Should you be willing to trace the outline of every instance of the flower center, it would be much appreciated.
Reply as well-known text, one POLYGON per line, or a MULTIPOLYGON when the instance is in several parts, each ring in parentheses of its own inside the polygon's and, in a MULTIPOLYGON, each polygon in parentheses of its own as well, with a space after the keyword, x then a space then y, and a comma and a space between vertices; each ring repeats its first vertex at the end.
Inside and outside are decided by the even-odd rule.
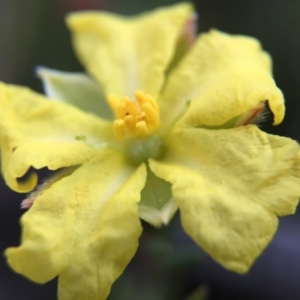
POLYGON ((120 99, 112 95, 108 96, 108 102, 115 114, 116 118, 113 124, 116 137, 119 139, 134 137, 143 138, 150 136, 160 125, 159 108, 155 100, 149 95, 147 95, 140 91, 134 93, 136 101, 131 101, 128 97, 124 97, 120 99))
POLYGON ((162 142, 157 136, 153 135, 148 138, 138 139, 131 141, 128 145, 126 153, 128 158, 131 162, 135 164, 139 164, 146 161, 151 157, 151 158, 158 159, 163 155, 164 151, 163 143, 162 142))

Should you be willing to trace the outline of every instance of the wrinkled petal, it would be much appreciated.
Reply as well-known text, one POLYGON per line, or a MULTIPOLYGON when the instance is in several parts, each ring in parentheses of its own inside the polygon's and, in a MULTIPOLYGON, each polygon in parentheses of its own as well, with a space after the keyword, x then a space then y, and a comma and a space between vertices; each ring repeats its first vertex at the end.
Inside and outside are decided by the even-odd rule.
POLYGON ((257 106, 259 102, 267 100, 270 108, 274 115, 274 124, 279 124, 284 116, 284 100, 281 92, 276 86, 271 76, 271 60, 267 53, 263 52, 258 41, 250 37, 230 35, 213 30, 200 36, 194 46, 172 73, 162 93, 158 102, 160 106, 161 113, 164 117, 161 131, 166 130, 182 110, 187 100, 192 100, 191 107, 182 120, 181 126, 193 127, 221 125, 234 117, 252 109, 257 106))
POLYGON ((158 9, 153 12, 145 14, 132 18, 128 18, 108 13, 89 12, 79 13, 74 13, 68 16, 67 23, 73 34, 73 41, 79 58, 89 72, 97 79, 104 89, 107 94, 113 94, 118 97, 129 96, 131 98, 136 90, 141 90, 156 97, 160 90, 164 81, 165 72, 174 54, 176 44, 184 26, 192 13, 192 6, 188 4, 179 4, 169 8, 158 9))
POLYGON ((35 201, 30 210, 23 215, 22 219, 23 233, 21 246, 7 249, 5 254, 11 267, 17 272, 22 274, 39 283, 43 283, 59 275, 59 300, 65 300, 84 299, 89 300, 106 299, 112 284, 121 273, 134 254, 138 245, 138 239, 141 233, 141 228, 138 216, 137 203, 140 199, 140 192, 145 184, 146 176, 146 169, 143 164, 137 169, 127 164, 123 156, 111 152, 107 152, 80 167, 70 175, 55 183, 39 197, 35 201))
POLYGON ((80 73, 66 72, 50 69, 43 67, 38 67, 36 71, 43 83, 45 94, 51 99, 62 101, 71 104, 84 111, 93 113, 105 119, 112 119, 113 115, 105 99, 103 92, 98 84, 84 73, 80 73))
POLYGON ((241 273, 246 272, 256 258, 270 241, 277 227, 277 216, 282 216, 294 213, 300 194, 300 149, 297 143, 287 138, 267 134, 259 130, 256 126, 249 125, 231 129, 222 130, 188 129, 175 130, 171 135, 168 142, 168 153, 159 163, 151 159, 150 168, 154 173, 172 184, 173 195, 180 209, 183 226, 187 233, 217 261, 225 267, 241 273))
POLYGON ((39 196, 43 194, 45 190, 49 189, 54 183, 71 174, 80 166, 77 165, 72 167, 62 168, 58 170, 50 172, 50 174, 41 180, 41 183, 35 187, 35 189, 29 193, 27 193, 26 197, 22 199, 21 206, 20 204, 21 209, 28 209, 32 206, 34 202, 39 196))
POLYGON ((0 116, 1 121, 0 130, 2 169, 5 179, 9 186, 13 189, 20 192, 26 192, 32 190, 37 182, 37 176, 35 172, 30 173, 21 180, 17 180, 24 176, 31 166, 38 169, 43 167, 47 167, 52 170, 68 166, 80 164, 90 158, 93 153, 90 148, 85 145, 80 141, 75 141, 75 135, 84 135, 99 143, 104 142, 113 136, 111 125, 107 122, 100 119, 91 114, 85 113, 69 105, 54 101, 49 101, 44 97, 26 88, 0 83, 0 103, 1 107, 0 116))

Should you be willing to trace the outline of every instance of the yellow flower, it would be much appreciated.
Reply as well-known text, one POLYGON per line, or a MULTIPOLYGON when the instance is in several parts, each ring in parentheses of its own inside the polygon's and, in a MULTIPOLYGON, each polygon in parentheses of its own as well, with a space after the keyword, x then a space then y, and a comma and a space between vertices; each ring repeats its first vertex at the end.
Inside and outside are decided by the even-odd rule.
POLYGON ((183 228, 205 251, 226 268, 241 273, 246 272, 273 237, 278 223, 277 217, 292 214, 295 210, 300 193, 300 152, 298 144, 290 139, 265 133, 251 123, 261 112, 266 101, 274 116, 274 124, 280 124, 284 115, 284 103, 282 94, 271 77, 271 60, 255 39, 243 36, 233 36, 214 30, 193 39, 194 17, 190 4, 181 4, 131 18, 120 17, 109 13, 88 12, 71 14, 66 21, 72 32, 76 51, 87 72, 95 78, 99 85, 83 74, 71 74, 43 69, 37 71, 44 82, 48 97, 69 102, 53 101, 26 88, 0 83, 0 134, 3 175, 8 185, 17 192, 33 192, 22 205, 30 208, 22 217, 23 234, 21 246, 5 250, 9 264, 16 271, 39 283, 45 282, 59 275, 59 299, 106 299, 113 283, 122 272, 136 251, 141 230, 139 217, 157 226, 168 223, 179 207, 183 228), (35 191, 38 181, 38 169, 59 170, 35 191))

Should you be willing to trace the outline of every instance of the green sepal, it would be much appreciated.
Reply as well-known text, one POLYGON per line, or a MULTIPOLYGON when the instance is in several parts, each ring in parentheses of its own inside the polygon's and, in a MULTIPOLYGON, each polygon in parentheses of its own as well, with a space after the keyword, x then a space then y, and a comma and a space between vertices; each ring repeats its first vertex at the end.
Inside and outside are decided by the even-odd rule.
POLYGON ((145 186, 141 193, 141 200, 139 203, 139 214, 140 218, 154 226, 158 227, 162 225, 167 225, 176 212, 178 207, 175 201, 172 197, 171 184, 162 179, 158 177, 147 167, 147 178, 145 186))
POLYGON ((239 115, 232 118, 223 124, 219 125, 211 126, 204 126, 206 125, 199 126, 199 128, 210 129, 214 130, 221 129, 228 129, 240 126, 251 124, 255 124, 257 125, 264 121, 267 113, 265 109, 266 105, 266 101, 262 101, 258 103, 259 104, 248 111, 247 111, 239 115))
POLYGON ((168 77, 172 71, 173 71, 193 45, 196 38, 198 17, 196 13, 193 13, 188 20, 183 28, 181 34, 178 38, 173 57, 166 71, 166 77, 168 77))
POLYGON ((92 113, 109 120, 113 120, 113 114, 108 104, 105 99, 105 97, 99 84, 94 81, 84 73, 80 73, 64 72, 46 68, 44 67, 38 67, 36 70, 38 77, 42 80, 45 93, 49 98, 71 104, 85 111, 92 113))
POLYGON ((237 116, 236 116, 232 118, 223 124, 220 125, 216 125, 212 126, 204 125, 199 126, 199 128, 210 129, 210 130, 227 129, 234 128, 236 124, 239 119, 240 117, 241 119, 242 114, 237 116))

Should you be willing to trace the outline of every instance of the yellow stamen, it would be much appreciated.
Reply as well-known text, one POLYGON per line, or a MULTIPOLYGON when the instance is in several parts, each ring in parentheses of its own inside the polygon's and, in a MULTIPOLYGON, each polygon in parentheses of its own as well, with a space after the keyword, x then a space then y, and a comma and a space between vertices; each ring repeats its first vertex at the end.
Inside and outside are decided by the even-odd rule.
POLYGON ((152 133, 159 127, 160 123, 159 112, 159 108, 155 100, 149 95, 147 95, 140 91, 133 93, 137 101, 132 101, 127 97, 123 97, 119 99, 112 95, 108 97, 108 102, 115 114, 116 119, 114 122, 114 128, 116 136, 120 139, 134 137, 141 137, 143 138, 148 136, 152 133))
POLYGON ((127 115, 126 117, 125 115, 124 121, 126 125, 126 127, 131 131, 129 132, 134 133, 135 129, 136 122, 133 116, 131 115, 127 115))
POLYGON ((121 139, 125 137, 126 132, 125 125, 124 121, 122 119, 118 119, 114 121, 114 127, 115 133, 117 137, 117 138, 121 139))
POLYGON ((153 128, 157 128, 158 127, 160 122, 159 117, 156 110, 155 109, 149 102, 147 102, 143 104, 142 108, 145 112, 149 119, 149 127, 153 128))
POLYGON ((144 137, 148 135, 149 135, 149 130, 147 125, 145 121, 140 121, 136 123, 136 135, 140 137, 144 137))
POLYGON ((147 102, 148 102, 152 105, 154 109, 158 110, 158 105, 156 101, 149 95, 146 95, 147 102))
POLYGON ((141 91, 136 91, 134 94, 135 97, 139 104, 142 105, 145 101, 145 94, 141 91))

